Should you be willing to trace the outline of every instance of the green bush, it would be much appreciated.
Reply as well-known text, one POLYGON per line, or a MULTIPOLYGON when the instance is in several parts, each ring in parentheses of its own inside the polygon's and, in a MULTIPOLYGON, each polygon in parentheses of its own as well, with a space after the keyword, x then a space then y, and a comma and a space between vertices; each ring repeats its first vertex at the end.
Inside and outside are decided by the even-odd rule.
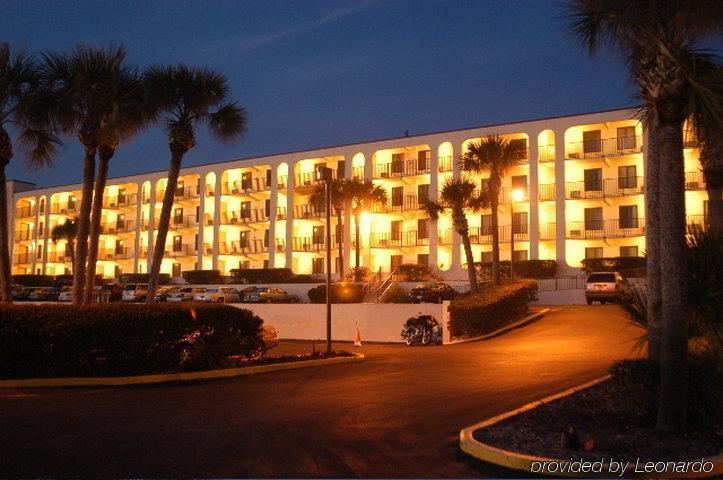
MULTIPOLYGON (((344 282, 332 283, 332 303, 358 303, 363 302, 365 294, 365 285, 360 283, 344 282)), ((311 303, 326 303, 326 285, 320 285, 309 290, 307 294, 311 303)))
POLYGON ((227 356, 244 354, 257 339, 262 320, 250 311, 224 305, 178 305, 162 304, 144 305, 97 304, 88 306, 58 305, 0 305, 0 377, 8 378, 123 375, 144 374, 191 369, 222 367, 227 356), (195 354, 192 362, 183 365, 179 353, 179 346, 195 337, 195 354))
POLYGON ((646 261, 645 257, 605 257, 601 258, 587 258, 582 260, 582 269, 585 273, 609 271, 611 272, 616 271, 631 276, 629 271, 640 271, 644 276, 644 271, 646 267, 646 261))
POLYGON ((291 269, 287 268, 268 268, 264 269, 231 269, 230 272, 232 279, 232 283, 237 284, 242 284, 247 283, 251 284, 260 283, 292 283, 295 276, 291 269))
POLYGON ((192 270, 188 271, 182 272, 182 276, 188 283, 193 285, 206 284, 220 284, 225 282, 219 270, 192 270))
POLYGON ((399 304, 408 303, 413 303, 411 299, 407 293, 397 284, 393 284, 385 293, 381 299, 382 303, 395 303, 399 304))
POLYGON ((358 276, 358 281, 366 281, 370 279, 372 275, 371 271, 368 267, 364 266, 358 267, 352 267, 346 275, 345 278, 347 281, 352 282, 357 281, 356 277, 358 276))
MULTIPOLYGON (((119 279, 119 283, 125 284, 138 283, 149 283, 149 274, 145 273, 123 273, 119 279)), ((159 285, 166 285, 170 284, 170 278, 171 278, 169 274, 161 273, 159 276, 159 285)))
POLYGON ((403 264, 398 266, 395 272, 394 279, 395 281, 404 282, 416 282, 429 280, 433 278, 432 271, 428 265, 412 264, 403 264))
POLYGON ((528 312, 528 304, 537 299, 537 282, 530 279, 520 279, 508 284, 487 287, 477 293, 457 296, 450 304, 450 332, 453 337, 482 335, 492 332, 524 317, 528 312))
MULTIPOLYGON (((524 260, 514 262, 514 271, 515 277, 539 279, 550 278, 555 278, 557 271, 557 262, 554 260, 524 260)), ((488 279, 492 277, 492 262, 486 262, 478 264, 480 276, 484 279, 488 279)), ((500 261, 500 272, 503 277, 509 277, 510 261, 500 261)))

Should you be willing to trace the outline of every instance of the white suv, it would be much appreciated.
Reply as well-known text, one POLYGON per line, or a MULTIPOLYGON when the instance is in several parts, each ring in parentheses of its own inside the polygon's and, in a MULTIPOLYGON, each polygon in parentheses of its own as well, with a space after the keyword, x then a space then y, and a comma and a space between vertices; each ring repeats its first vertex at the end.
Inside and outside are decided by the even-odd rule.
POLYGON ((585 287, 585 295, 587 304, 590 305, 595 301, 599 301, 602 305, 608 301, 613 302, 618 302, 624 298, 630 298, 632 294, 632 288, 625 278, 619 272, 595 272, 589 274, 585 287))
POLYGON ((210 288, 199 288, 194 297, 194 301, 205 302, 232 303, 237 303, 241 301, 241 296, 239 291, 234 288, 228 287, 214 287, 210 288))

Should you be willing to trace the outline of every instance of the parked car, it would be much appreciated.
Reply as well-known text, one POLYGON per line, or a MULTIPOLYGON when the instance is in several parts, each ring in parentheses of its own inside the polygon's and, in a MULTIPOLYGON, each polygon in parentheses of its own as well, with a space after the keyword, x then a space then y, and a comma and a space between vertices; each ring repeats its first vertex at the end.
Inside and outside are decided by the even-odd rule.
POLYGON ((193 301, 196 293, 201 293, 202 288, 182 287, 175 287, 175 291, 170 291, 167 296, 166 301, 171 302, 180 302, 193 301))
POLYGON ((96 287, 96 289, 100 298, 105 302, 105 296, 107 296, 107 302, 117 302, 122 300, 123 296, 123 286, 116 284, 109 284, 107 285, 103 285, 96 287))
POLYGON ((13 294, 12 295, 13 301, 27 301, 29 298, 30 293, 33 291, 33 287, 21 287, 20 290, 13 290, 13 294))
POLYGON ((71 302, 73 298, 72 291, 72 287, 64 286, 66 287, 62 287, 58 297, 58 301, 63 302, 71 302))
POLYGON ((194 297, 194 301, 207 302, 230 303, 236 303, 241 301, 241 297, 239 291, 231 287, 213 287, 211 288, 199 288, 194 297))
POLYGON ((141 302, 146 300, 148 285, 146 284, 126 284, 123 288, 122 297, 122 301, 127 302, 141 302))
POLYGON ((298 303, 300 299, 296 295, 288 293, 284 289, 272 287, 257 287, 252 290, 248 290, 244 291, 244 302, 253 303, 298 303))
POLYGON ((427 302, 432 303, 440 303, 445 300, 451 300, 459 294, 449 285, 442 282, 427 282, 416 286, 410 290, 409 295, 413 303, 423 303, 427 302))
POLYGON ((626 279, 619 272, 593 272, 588 275, 585 287, 585 296, 588 305, 592 305, 593 301, 598 301, 604 305, 607 301, 618 302, 624 298, 631 298, 633 294, 632 288, 626 279))
POLYGON ((173 292, 176 291, 178 287, 163 287, 159 288, 155 296, 154 297, 154 301, 159 302, 166 302, 168 299, 168 295, 173 292))
POLYGON ((54 287, 37 287, 32 290, 29 295, 27 300, 34 301, 57 301, 61 289, 54 287))

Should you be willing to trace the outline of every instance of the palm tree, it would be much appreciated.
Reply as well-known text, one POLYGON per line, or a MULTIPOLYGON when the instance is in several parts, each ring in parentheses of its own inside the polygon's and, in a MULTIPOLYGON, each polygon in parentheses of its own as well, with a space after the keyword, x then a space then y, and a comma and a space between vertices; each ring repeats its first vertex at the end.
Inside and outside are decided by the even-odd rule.
POLYGON ((77 220, 78 228, 73 276, 73 302, 78 305, 83 301, 85 284, 90 218, 95 178, 96 156, 100 145, 103 122, 110 118, 117 104, 115 88, 118 78, 123 75, 126 52, 122 47, 101 48, 78 46, 70 54, 44 53, 41 69, 45 85, 35 97, 29 114, 37 121, 60 130, 69 136, 76 136, 84 148, 83 177, 80 210, 77 220))
POLYGON ((28 165, 32 168, 44 167, 48 165, 58 143, 57 138, 51 133, 34 125, 31 119, 25 117, 24 113, 34 88, 38 86, 40 79, 38 70, 33 60, 22 52, 12 53, 8 43, 0 42, 0 277, 1 301, 12 302, 10 249, 7 212, 8 212, 5 169, 13 157, 13 147, 10 135, 6 129, 6 125, 12 125, 20 131, 19 141, 28 150, 26 158, 28 165))
MULTIPOLYGON (((519 142, 511 142, 496 134, 491 134, 476 142, 469 144, 467 151, 461 158, 461 166, 464 171, 480 174, 488 170, 490 175, 481 193, 491 211, 492 243, 492 267, 494 284, 499 285, 501 281, 500 268, 499 239, 499 221, 498 214, 501 179, 511 168, 521 163, 526 156, 525 147, 521 146, 519 142)), ((510 235, 515 235, 513 230, 510 235)))
MULTIPOLYGON (((349 186, 351 181, 343 178, 336 178, 331 183, 331 205, 337 218, 337 229, 338 233, 337 237, 338 255, 339 261, 338 270, 340 274, 340 280, 343 280, 344 271, 344 249, 343 226, 343 216, 346 205, 352 201, 353 197, 353 193, 349 186)), ((325 185, 321 184, 316 186, 314 191, 310 197, 310 203, 318 207, 324 205, 326 194, 325 185)), ((326 227, 331 229, 331 226, 326 227)))
POLYGON ((164 195, 157 236, 149 277, 147 302, 152 302, 156 292, 161 265, 163 258, 171 211, 182 161, 185 153, 196 145, 195 127, 204 122, 212 135, 219 140, 227 142, 239 138, 244 134, 246 125, 246 116, 243 108, 232 102, 228 102, 229 90, 226 80, 222 74, 210 70, 178 65, 166 67, 152 67, 145 72, 144 79, 147 100, 162 117, 167 131, 171 157, 166 187, 164 195))
POLYGON ((354 178, 347 181, 347 195, 352 199, 352 213, 355 219, 355 234, 356 238, 355 245, 355 282, 361 281, 360 277, 361 273, 359 269, 360 265, 361 236, 360 219, 362 212, 366 209, 372 209, 377 205, 386 205, 387 201, 387 192, 381 187, 375 184, 372 180, 354 178))
POLYGON ((146 126, 152 114, 148 103, 143 101, 141 78, 134 69, 124 67, 118 70, 117 75, 109 80, 109 86, 113 93, 113 107, 109 115, 103 118, 100 128, 98 152, 98 167, 95 182, 91 215, 89 244, 87 262, 89 274, 86 276, 83 303, 90 303, 96 278, 95 272, 98 253, 98 247, 102 216, 102 209, 109 164, 120 142, 131 138, 146 126))
POLYGON ((422 207, 430 219, 437 220, 440 214, 448 210, 451 212, 454 230, 461 236, 466 258, 470 289, 473 293, 478 291, 477 276, 469 235, 469 226, 465 210, 478 211, 482 208, 484 201, 483 194, 476 193, 476 185, 467 179, 446 180, 440 192, 438 201, 428 200, 422 207))
POLYGON ((76 219, 66 219, 64 223, 54 226, 51 232, 51 238, 55 244, 62 240, 66 240, 67 244, 66 251, 69 252, 71 259, 71 268, 75 270, 75 255, 74 244, 77 237, 77 233, 78 227, 76 219))
MULTIPOLYGON (((648 128, 654 138, 655 151, 648 163, 658 163, 658 191, 666 193, 658 197, 659 219, 658 241, 659 245, 662 338, 660 351, 661 381, 657 428, 664 431, 681 430, 685 425, 686 389, 679 387, 687 384, 687 329, 688 307, 685 294, 685 210, 683 144, 683 123, 690 112, 690 105, 694 103, 707 110, 706 118, 713 118, 720 126, 720 101, 716 102, 700 81, 701 71, 711 71, 700 67, 715 62, 710 54, 700 49, 699 44, 709 34, 719 32, 723 19, 723 3, 717 0, 658 0, 634 2, 627 0, 576 0, 568 2, 572 31, 592 55, 606 45, 624 55, 638 89, 638 96, 644 103, 648 128)), ((650 218, 649 205, 646 201, 646 217, 650 218)))

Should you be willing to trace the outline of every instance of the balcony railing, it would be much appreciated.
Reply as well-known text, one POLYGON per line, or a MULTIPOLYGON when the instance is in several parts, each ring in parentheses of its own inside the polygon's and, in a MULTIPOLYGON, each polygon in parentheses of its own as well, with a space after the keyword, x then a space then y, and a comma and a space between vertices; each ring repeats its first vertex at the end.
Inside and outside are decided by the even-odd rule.
POLYGON ((615 219, 567 222, 566 235, 567 239, 596 239, 643 236, 645 233, 645 222, 644 218, 630 218, 626 219, 615 219))
POLYGON ((565 199, 579 199, 602 198, 636 195, 642 194, 644 190, 643 185, 644 176, 626 177, 611 178, 592 181, 573 181, 565 183, 565 199))
POLYGON ((119 221, 115 223, 116 231, 118 233, 131 233, 135 231, 135 220, 127 220, 119 221))
POLYGON ((242 180, 231 182, 227 182, 222 185, 222 191, 224 195, 241 195, 249 193, 265 191, 267 187, 265 178, 259 177, 254 177, 248 180, 242 180))
POLYGON ((72 257, 71 252, 67 251, 59 251, 47 251, 47 262, 51 263, 70 264, 72 257))
POLYGON ((555 145, 540 145, 538 148, 538 162, 555 162, 555 145))
POLYGON ((245 241, 238 240, 222 243, 219 246, 219 254, 224 255, 244 255, 264 253, 268 252, 268 247, 265 247, 262 239, 250 239, 245 241))
POLYGON ((371 233, 370 238, 370 248, 396 248, 422 246, 429 245, 429 237, 426 235, 419 236, 417 230, 412 230, 408 231, 404 231, 384 233, 371 233))
POLYGON ((566 145, 565 158, 570 159, 599 158, 634 154, 642 152, 642 136, 627 136, 625 137, 617 137, 576 142, 568 142, 566 145))
POLYGON ((553 222, 549 223, 544 223, 539 225, 540 233, 540 240, 545 241, 556 240, 556 223, 553 222))
POLYGON ((137 195, 133 193, 128 193, 119 195, 115 196, 104 196, 103 208, 111 209, 135 206, 137 202, 137 195))
MULTIPOLYGON (((192 185, 190 186, 177 187, 174 193, 174 201, 178 201, 189 200, 197 198, 200 196, 200 185, 192 185)), ((165 189, 160 189, 157 191, 156 200, 158 202, 162 202, 165 195, 165 189)))
POLYGON ((268 221, 265 209, 252 209, 248 210, 240 210, 236 212, 223 212, 221 216, 221 222, 225 225, 240 225, 252 223, 260 223, 268 221))
MULTIPOLYGON (((521 225, 515 225, 513 230, 509 225, 504 225, 498 226, 499 238, 499 242, 510 242, 510 232, 514 230, 515 241, 529 241, 528 224, 523 224, 521 225)), ((470 227, 469 230, 470 244, 492 244, 492 233, 493 231, 491 227, 470 227)))
POLYGON ((194 228, 198 227, 198 217, 194 214, 187 214, 185 215, 172 215, 169 221, 169 229, 173 230, 177 230, 187 228, 194 228))
POLYGON ((365 166, 354 166, 356 167, 352 167, 352 178, 359 179, 364 179, 365 170, 365 166))
POLYGON ((320 219, 325 218, 325 209, 323 205, 306 204, 304 205, 295 205, 294 210, 294 219, 320 219))
POLYGON ((438 157, 438 172, 449 172, 453 171, 453 157, 449 156, 438 157))
POLYGON ((13 259, 13 263, 17 265, 26 264, 30 264, 34 262, 34 256, 32 252, 26 252, 24 253, 20 253, 14 254, 13 259))
POLYGON ((709 225, 707 216, 703 215, 688 215, 686 218, 686 232, 688 235, 692 235, 698 232, 707 230, 709 225))
POLYGON ((111 261, 126 260, 133 259, 134 257, 132 248, 128 247, 129 248, 107 249, 98 251, 98 261, 111 261))
POLYGON ((61 214, 59 215, 72 214, 77 213, 79 206, 79 200, 74 202, 69 202, 57 203, 51 204, 50 211, 51 214, 61 214))
POLYGON ((692 129, 684 129, 684 138, 683 140, 684 144, 684 148, 688 149, 689 148, 698 148, 699 142, 697 137, 692 129))
POLYGON ((372 211, 375 213, 400 212, 405 211, 416 211, 421 209, 423 207, 418 202, 417 195, 410 194, 412 195, 405 195, 399 198, 391 197, 386 205, 374 204, 372 211))
MULTIPOLYGON (((326 248, 326 235, 318 235, 320 236, 296 237, 292 237, 292 248, 294 252, 323 252, 326 248)), ((337 248, 336 236, 332 235, 331 238, 331 248, 337 248)))
POLYGON ((35 210, 34 206, 27 205, 27 206, 20 207, 16 208, 15 213, 15 217, 18 218, 25 218, 34 217, 35 215, 35 210))
MULTIPOLYGON (((515 203, 528 202, 528 197, 529 189, 526 185, 525 187, 515 187, 511 189, 508 187, 501 187, 499 191, 499 195, 498 200, 499 204, 509 204, 511 200, 511 191, 516 190, 521 191, 523 195, 521 200, 516 200, 515 203)), ((478 195, 482 193, 481 189, 478 189, 474 192, 478 195)))
POLYGON ((31 231, 15 231, 14 234, 14 240, 17 241, 25 241, 32 240, 33 238, 33 232, 31 231))
POLYGON ((176 258, 181 257, 192 257, 197 255, 197 247, 195 243, 193 244, 178 244, 166 246, 165 256, 170 257, 176 258))
POLYGON ((685 172, 685 189, 691 191, 697 191, 706 189, 706 185, 704 176, 703 172, 699 171, 694 171, 690 172, 685 172))
POLYGON ((277 207, 277 220, 286 220, 287 218, 287 211, 286 207, 277 207))
POLYGON ((391 178, 426 174, 430 172, 431 164, 431 159, 428 157, 420 159, 415 158, 411 159, 397 160, 387 163, 374 165, 373 170, 373 178, 391 178))

